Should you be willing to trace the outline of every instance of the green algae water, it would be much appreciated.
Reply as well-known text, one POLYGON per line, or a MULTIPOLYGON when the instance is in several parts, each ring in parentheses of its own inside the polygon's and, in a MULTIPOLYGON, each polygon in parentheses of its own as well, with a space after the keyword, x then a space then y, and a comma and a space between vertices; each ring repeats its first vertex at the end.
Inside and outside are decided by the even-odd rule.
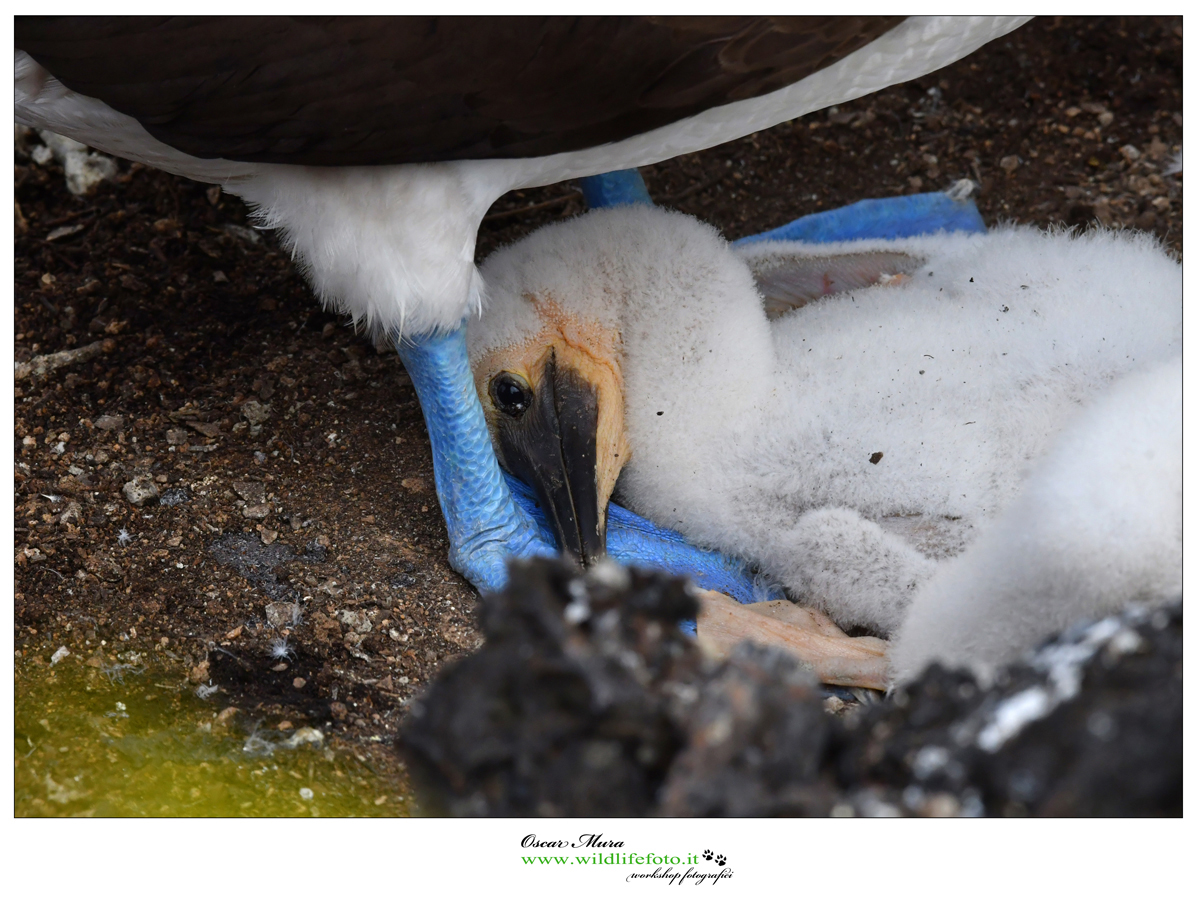
POLYGON ((197 697, 191 685, 177 683, 138 664, 136 660, 95 667, 72 655, 53 665, 40 658, 18 660, 15 672, 15 816, 392 816, 412 814, 396 780, 377 774, 353 746, 330 746, 324 734, 310 727, 282 731, 240 722, 197 697))

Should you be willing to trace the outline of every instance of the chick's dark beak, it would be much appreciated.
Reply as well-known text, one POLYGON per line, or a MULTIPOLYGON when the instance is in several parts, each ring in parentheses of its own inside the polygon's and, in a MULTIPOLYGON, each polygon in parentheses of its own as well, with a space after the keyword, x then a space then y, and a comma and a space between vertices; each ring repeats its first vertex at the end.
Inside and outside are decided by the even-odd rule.
POLYGON ((559 366, 551 352, 546 363, 531 406, 520 419, 507 421, 498 431, 501 456, 509 470, 532 487, 537 495, 562 552, 587 567, 604 556, 606 543, 605 524, 599 508, 596 468, 598 404, 596 387, 568 366, 559 366))

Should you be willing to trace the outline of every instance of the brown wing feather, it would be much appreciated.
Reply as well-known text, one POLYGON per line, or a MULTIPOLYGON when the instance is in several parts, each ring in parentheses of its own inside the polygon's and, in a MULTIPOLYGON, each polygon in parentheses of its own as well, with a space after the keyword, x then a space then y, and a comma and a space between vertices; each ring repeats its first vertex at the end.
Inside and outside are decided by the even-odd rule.
POLYGON ((760 95, 804 78, 889 31, 904 17, 808 17, 776 19, 746 17, 620 18, 515 17, 393 18, 346 17, 17 17, 14 42, 71 89, 96 98, 139 120, 157 139, 198 157, 324 165, 358 165, 460 159, 540 156, 619 140, 731 101, 760 95))
POLYGON ((909 276, 923 263, 920 257, 897 251, 864 251, 832 255, 790 254, 775 254, 748 260, 757 287, 764 300, 764 310, 770 320, 824 297, 883 283, 899 283, 903 276, 909 276))

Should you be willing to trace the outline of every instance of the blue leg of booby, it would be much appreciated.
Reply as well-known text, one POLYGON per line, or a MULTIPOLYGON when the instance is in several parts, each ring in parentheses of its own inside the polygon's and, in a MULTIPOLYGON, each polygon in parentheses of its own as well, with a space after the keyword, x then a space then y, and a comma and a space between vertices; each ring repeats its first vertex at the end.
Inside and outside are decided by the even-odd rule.
POLYGON ((635 169, 616 171, 580 179, 580 185, 587 206, 592 209, 632 204, 654 205, 640 173, 635 169))
POLYGON ((506 563, 509 557, 557 556, 553 540, 545 541, 536 523, 515 502, 497 461, 469 366, 463 325, 452 333, 400 340, 396 346, 418 395, 431 441, 436 489, 447 525, 451 565, 481 591, 499 591, 507 581, 506 563))

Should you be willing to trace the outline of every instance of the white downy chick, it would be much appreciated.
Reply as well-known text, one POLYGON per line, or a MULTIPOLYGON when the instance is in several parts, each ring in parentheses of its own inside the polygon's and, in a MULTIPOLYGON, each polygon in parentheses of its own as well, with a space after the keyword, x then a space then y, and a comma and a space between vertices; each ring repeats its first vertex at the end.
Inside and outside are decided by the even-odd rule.
MULTIPOLYGON (((761 244, 735 251, 712 228, 686 216, 653 208, 625 206, 549 227, 490 257, 482 270, 491 302, 467 335, 476 381, 494 437, 507 421, 488 390, 500 372, 521 370, 535 395, 547 348, 561 360, 582 349, 594 371, 600 426, 595 479, 602 505, 619 470, 614 498, 659 524, 677 529, 695 542, 746 558, 784 585, 794 600, 825 610, 843 627, 864 626, 886 636, 897 631, 916 593, 987 524, 1006 510, 1081 404, 1106 392, 1114 379, 1180 356, 1182 343, 1181 270, 1150 237, 1109 232, 1072 234, 1006 227, 983 236, 955 234, 829 245, 761 244)), ((1038 627, 1007 630, 1024 647, 1038 627)), ((1014 614, 1037 619, 1036 609, 1014 614)))
POLYGON ((901 682, 916 676, 935 659, 947 664, 991 669, 1082 619, 1114 614, 1131 603, 1155 604, 1181 597, 1183 568, 1182 357, 1123 378, 1075 418, 1030 475, 1018 497, 963 554, 943 564, 933 579, 919 590, 889 652, 892 677, 901 682))

